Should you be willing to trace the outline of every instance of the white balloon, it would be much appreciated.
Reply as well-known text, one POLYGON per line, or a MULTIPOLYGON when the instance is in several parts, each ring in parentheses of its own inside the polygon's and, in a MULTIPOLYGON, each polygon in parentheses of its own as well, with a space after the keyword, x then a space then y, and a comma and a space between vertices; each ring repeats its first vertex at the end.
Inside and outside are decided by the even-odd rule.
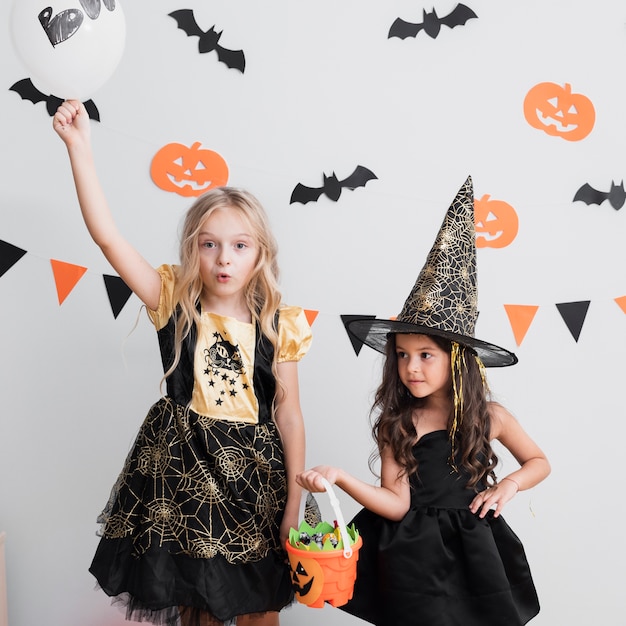
POLYGON ((40 90, 63 99, 88 100, 111 76, 122 58, 126 32, 125 18, 118 0, 59 0, 65 5, 50 7, 50 0, 14 0, 10 21, 10 30, 15 51, 30 73, 30 78, 40 90))

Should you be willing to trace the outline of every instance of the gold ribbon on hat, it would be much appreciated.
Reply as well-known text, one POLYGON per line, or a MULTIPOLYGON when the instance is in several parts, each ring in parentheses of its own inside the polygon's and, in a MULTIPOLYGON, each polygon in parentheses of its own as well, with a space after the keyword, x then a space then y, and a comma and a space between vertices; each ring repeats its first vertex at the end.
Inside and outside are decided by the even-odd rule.
POLYGON ((463 369, 465 366, 465 349, 456 342, 452 342, 451 353, 451 374, 453 390, 454 410, 450 431, 451 451, 450 464, 454 471, 458 471, 455 460, 456 454, 456 433, 462 422, 464 398, 463 393, 463 369))
MULTIPOLYGON (((450 431, 451 451, 450 464, 454 471, 458 471, 456 464, 456 434, 462 424, 464 404, 463 381, 463 371, 466 365, 465 356, 467 348, 461 345, 457 342, 452 342, 451 351, 451 374, 453 391, 454 411, 450 431)), ((487 395, 489 392, 485 368, 482 361, 478 355, 474 354, 474 357, 478 365, 481 379, 487 395)))

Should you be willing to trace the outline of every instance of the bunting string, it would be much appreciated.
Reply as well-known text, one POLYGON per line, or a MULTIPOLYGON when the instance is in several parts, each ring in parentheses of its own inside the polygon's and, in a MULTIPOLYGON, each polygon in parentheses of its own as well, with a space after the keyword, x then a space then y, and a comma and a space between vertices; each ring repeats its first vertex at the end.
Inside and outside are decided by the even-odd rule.
MULTIPOLYGON (((85 267, 55 259, 49 259, 60 307, 89 269, 85 267)), ((541 306, 534 304, 503 304, 517 346, 521 346, 541 306)), ((553 303, 574 340, 578 342, 591 303, 590 299, 571 302, 553 303)), ((105 290, 113 317, 117 318, 132 295, 132 291, 118 275, 101 274, 105 290)), ((346 314, 324 313, 317 309, 305 309, 305 314, 311 327, 319 314, 339 316, 356 355, 360 353, 363 343, 347 332, 347 325, 352 319, 359 318, 374 319, 374 314, 346 314)), ((22 248, 0 239, 0 278, 18 263, 28 252, 22 248)), ((626 315, 626 294, 612 299, 626 315)))

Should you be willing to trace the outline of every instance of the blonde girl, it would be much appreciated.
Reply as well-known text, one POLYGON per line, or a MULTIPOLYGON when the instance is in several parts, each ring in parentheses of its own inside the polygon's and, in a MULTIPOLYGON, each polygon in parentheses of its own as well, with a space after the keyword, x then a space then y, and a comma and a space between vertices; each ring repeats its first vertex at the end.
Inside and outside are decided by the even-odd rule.
POLYGON ((304 467, 304 428, 299 398, 297 363, 310 347, 311 333, 302 309, 282 305, 277 283, 276 244, 262 206, 248 191, 226 187, 211 190, 197 200, 186 213, 180 244, 180 264, 152 267, 117 230, 97 176, 92 153, 88 115, 80 101, 65 101, 57 110, 52 125, 67 148, 82 215, 92 237, 122 279, 144 303, 157 332, 167 393, 151 407, 100 518, 102 536, 90 569, 103 590, 126 609, 127 619, 171 626, 243 625, 277 626, 279 610, 291 603, 293 596, 283 548, 289 526, 297 526, 301 491, 294 478, 304 467))

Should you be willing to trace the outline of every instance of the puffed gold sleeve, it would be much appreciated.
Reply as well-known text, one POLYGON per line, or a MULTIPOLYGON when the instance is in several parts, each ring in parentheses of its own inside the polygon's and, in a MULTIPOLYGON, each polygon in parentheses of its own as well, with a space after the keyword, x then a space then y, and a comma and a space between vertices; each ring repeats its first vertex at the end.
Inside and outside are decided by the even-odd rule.
POLYGON ((303 308, 292 306, 282 306, 279 311, 279 319, 278 326, 279 342, 277 362, 299 361, 309 350, 312 339, 312 334, 310 326, 307 320, 303 308))
POLYGON ((176 280, 176 266, 164 264, 158 267, 157 270, 161 277, 161 290, 159 304, 155 311, 148 309, 148 315, 155 326, 156 330, 159 330, 165 326, 170 318, 174 308, 173 297, 174 287, 176 280))

